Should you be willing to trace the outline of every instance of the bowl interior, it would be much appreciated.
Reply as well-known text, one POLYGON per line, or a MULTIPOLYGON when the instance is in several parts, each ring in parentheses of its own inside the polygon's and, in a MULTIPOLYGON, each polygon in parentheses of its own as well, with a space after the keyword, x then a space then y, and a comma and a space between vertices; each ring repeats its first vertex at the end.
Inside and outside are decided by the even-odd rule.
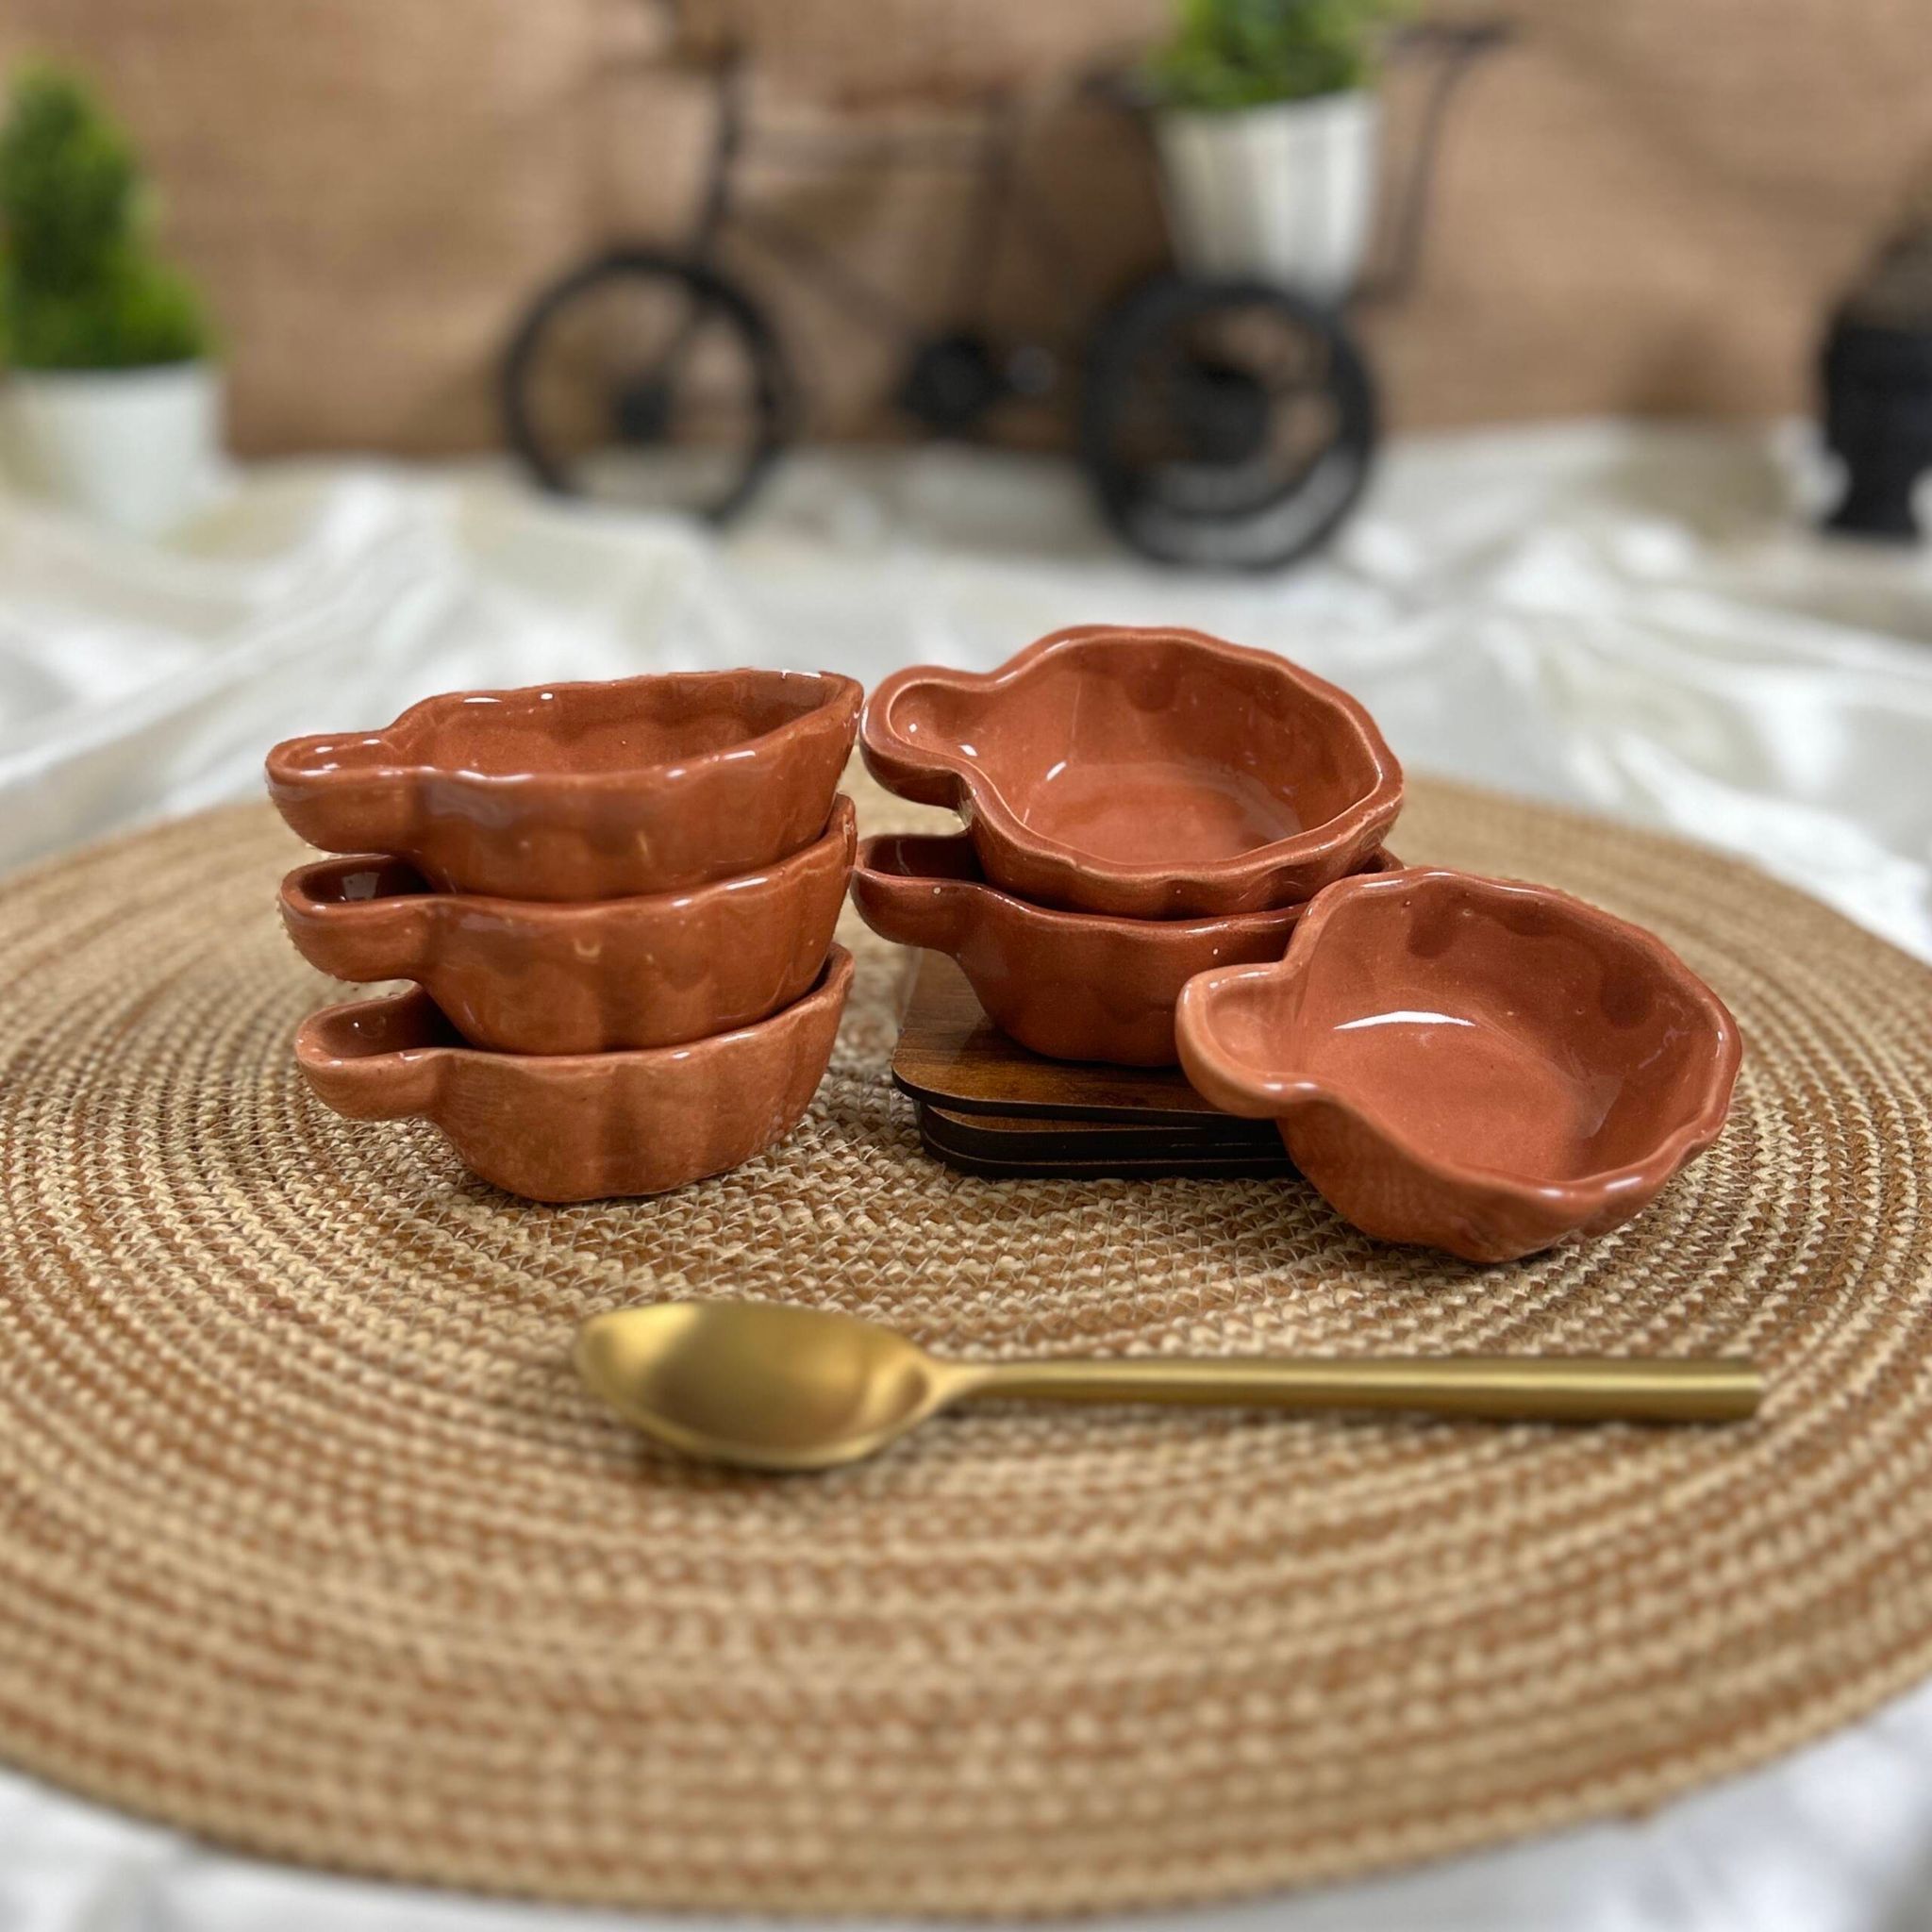
POLYGON ((668 677, 467 695, 459 704, 406 720, 390 736, 394 748, 412 762, 494 774, 610 772, 669 763, 741 745, 816 709, 824 701, 825 689, 818 680, 773 675, 767 678, 668 677))
POLYGON ((310 906, 322 908, 425 895, 433 890, 421 874, 405 860, 392 858, 359 857, 313 864, 302 870, 299 882, 300 897, 310 906))
POLYGON ((743 745, 826 704, 833 687, 816 676, 774 674, 667 675, 613 682, 471 693, 416 708, 384 732, 308 743, 302 763, 312 771, 399 763, 493 776, 600 774, 660 766, 743 745))
POLYGON ((1485 882, 1442 878, 1364 891, 1336 904, 1307 946, 1303 972, 1268 978, 1228 1016, 1227 1047, 1239 1058, 1263 1063, 1291 1038, 1296 1074, 1315 1078, 1412 1145, 1439 1149, 1456 1164, 1547 1183, 1574 1180, 1643 1160, 1671 1131, 1696 1115, 1708 1092, 1716 1034, 1710 1009, 1639 940, 1554 901, 1485 882))
POLYGON ((358 1002, 324 1010, 310 1017, 305 1027, 309 1047, 334 1059, 368 1059, 387 1055, 440 1047, 460 1047, 468 1043, 427 994, 417 989, 396 995, 358 1002))
POLYGON ((885 834, 867 841, 860 860, 863 869, 880 875, 908 879, 986 884, 984 873, 969 841, 960 835, 885 834))
POLYGON ((1327 824, 1371 792, 1378 778, 1374 757, 1348 718, 1326 701, 1264 665, 1230 660, 1177 640, 1099 642, 1057 650, 1003 689, 976 689, 938 681, 908 685, 892 704, 889 723, 908 742, 961 758, 975 766, 1013 816, 1030 830, 1105 863, 1195 864, 1232 858, 1327 824))

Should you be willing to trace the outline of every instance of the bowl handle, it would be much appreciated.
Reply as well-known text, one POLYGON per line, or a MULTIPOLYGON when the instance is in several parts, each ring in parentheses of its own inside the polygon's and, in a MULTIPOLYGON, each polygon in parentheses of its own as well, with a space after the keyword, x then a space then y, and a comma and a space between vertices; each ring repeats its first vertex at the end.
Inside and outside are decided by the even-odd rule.
POLYGON ((303 1023, 296 1035, 295 1055, 302 1073, 317 1097, 337 1113, 361 1121, 436 1116, 447 1048, 437 1045, 358 1053, 344 1033, 352 1015, 365 1015, 390 1002, 374 1001, 323 1010, 303 1023))
POLYGON ((964 881, 912 877, 867 868, 862 861, 852 877, 851 893, 854 906, 869 927, 881 937, 897 943, 954 955, 964 941, 971 921, 973 886, 964 881))
POLYGON ((899 673, 885 680, 865 702, 859 728, 860 752, 868 771, 891 792, 914 802, 949 808, 958 805, 960 788, 953 772, 933 766, 928 754, 914 752, 890 722, 892 704, 912 680, 911 673, 899 673))
POLYGON ((290 826, 310 843, 334 853, 408 851, 417 811, 412 774, 380 760, 381 740, 374 735, 360 741, 358 749, 378 755, 345 762, 325 762, 323 755, 341 752, 345 742, 338 734, 284 741, 271 751, 264 766, 270 798, 290 826))
POLYGON ((1220 966, 1197 974, 1184 985, 1175 1008, 1175 1041, 1182 1069, 1196 1091, 1224 1112, 1241 1117, 1281 1120, 1307 1102, 1323 1097, 1319 1083, 1293 1072, 1250 1065, 1227 1046, 1224 1029, 1258 1000, 1264 1000, 1284 971, 1281 962, 1220 966))
MULTIPOLYGON (((338 979, 361 982, 419 977, 429 963, 435 896, 429 893, 382 894, 366 899, 317 898, 308 890, 309 880, 322 871, 335 869, 340 861, 325 861, 318 865, 298 867, 286 875, 280 891, 280 908, 285 927, 296 948, 311 965, 338 979)), ((371 868, 389 861, 371 855, 371 868)))

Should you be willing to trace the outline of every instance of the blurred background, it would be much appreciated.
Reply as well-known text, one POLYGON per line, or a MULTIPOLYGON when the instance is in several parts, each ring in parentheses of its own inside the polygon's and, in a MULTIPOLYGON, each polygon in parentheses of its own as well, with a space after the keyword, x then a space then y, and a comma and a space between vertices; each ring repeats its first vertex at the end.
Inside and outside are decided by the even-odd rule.
POLYGON ((252 791, 261 746, 325 719, 379 718, 431 690, 743 660, 835 666, 869 679, 916 658, 991 666, 1045 629, 1089 620, 1182 622, 1289 652, 1359 691, 1410 762, 1661 823, 1749 853, 1909 942, 1932 946, 1932 804, 1919 780, 1932 625, 1914 502, 1932 441, 1930 10, 1900 0, 1764 9, 1732 0, 1467 8, 1398 0, 11 0, 0 19, 0 861, 17 862, 142 817, 252 791))
MULTIPOLYGON (((1171 26, 1169 0, 689 0, 674 11, 643 0, 447 0, 401 8, 372 0, 12 0, 0 18, 0 62, 36 52, 90 75, 134 136, 158 185, 167 247, 201 284, 222 328, 234 446, 248 455, 326 449, 439 454, 497 445, 496 363, 523 306, 538 287, 615 236, 679 233, 697 192, 714 100, 705 65, 733 45, 787 109, 841 121, 954 118, 990 93, 1028 96, 1027 187, 1075 244, 1095 302, 1160 262, 1167 249, 1150 147, 1129 118, 1076 88, 1091 69, 1140 58, 1171 26)), ((1603 8, 1524 0, 1507 8, 1515 39, 1474 76, 1441 156, 1426 268, 1406 304, 1371 327, 1393 424, 1407 429, 1580 414, 1769 417, 1810 410, 1822 318, 1907 210, 1932 146, 1932 13, 1908 0, 1847 0, 1766 11, 1742 0, 1634 0, 1603 8)), ((938 273, 971 215, 971 179, 922 166, 824 171, 774 165, 746 177, 747 200, 791 214, 939 324, 951 291, 938 273)), ((897 426, 881 404, 889 352, 782 275, 761 291, 809 373, 817 425, 827 435, 878 437, 897 426)), ((1050 325, 1058 292, 1037 265, 1002 262, 993 313, 1014 332, 1050 325)))

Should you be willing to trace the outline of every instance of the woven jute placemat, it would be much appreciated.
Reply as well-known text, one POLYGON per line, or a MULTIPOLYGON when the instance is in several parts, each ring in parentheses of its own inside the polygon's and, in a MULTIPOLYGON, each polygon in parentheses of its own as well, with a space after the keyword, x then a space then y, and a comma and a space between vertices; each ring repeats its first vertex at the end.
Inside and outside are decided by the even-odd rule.
MULTIPOLYGON (((737 1174, 651 1202, 540 1209, 468 1179, 429 1127, 344 1124, 309 1100, 288 1059, 293 1024, 330 991, 281 939, 270 896, 295 846, 264 809, 234 808, 78 855, 0 892, 0 1757, 89 1794, 267 1855, 456 1886, 638 1906, 1041 1913, 1222 1896, 1336 1877, 1638 1807, 1754 1764, 1856 1716, 1932 1669, 1932 974, 1804 897, 1715 855, 1436 784, 1414 785, 1404 854, 1557 882, 1659 929, 1732 1003, 1749 1041, 1733 1121, 1716 1148, 1633 1224, 1596 1243, 1488 1271, 1357 1239, 1298 1182, 985 1183, 928 1161, 885 1072, 903 958, 855 927, 860 976, 837 1058, 805 1126, 737 1174), (941 1421, 877 1463, 816 1480, 700 1472, 656 1454, 598 1412, 566 1365, 575 1321, 632 1298, 741 1294, 842 1307, 959 1352, 1746 1351, 1772 1377, 1762 1420, 1724 1431, 1644 1432, 1017 1407, 941 1421)), ((897 811, 861 783, 861 814, 881 826, 897 811)))

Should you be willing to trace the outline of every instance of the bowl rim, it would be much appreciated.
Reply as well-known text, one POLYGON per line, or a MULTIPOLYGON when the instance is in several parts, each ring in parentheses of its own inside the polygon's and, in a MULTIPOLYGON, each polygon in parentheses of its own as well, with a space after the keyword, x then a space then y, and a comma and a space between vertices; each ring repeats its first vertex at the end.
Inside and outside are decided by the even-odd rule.
MULTIPOLYGON (((938 874, 886 872, 872 861, 878 847, 910 841, 961 849, 977 863, 969 832, 883 832, 860 840, 854 863, 852 890, 856 898, 862 882, 881 881, 899 886, 945 886, 993 903, 991 909, 1024 925, 1074 934, 1111 934, 1148 943, 1162 940, 1190 941, 1229 933, 1280 931, 1283 941, 1314 902, 1306 900, 1242 912, 1152 918, 1069 909, 1035 902, 983 876, 965 878, 938 874)), ((1379 847, 1355 876, 1379 876, 1402 867, 1395 857, 1379 847)))
POLYGON ((391 1062, 397 1077, 413 1069, 450 1063, 483 1065, 494 1075, 520 1083, 529 1078, 548 1085, 587 1076, 602 1081, 619 1077, 625 1067, 692 1062, 755 1036, 774 1036, 789 1024, 797 1025, 834 1001, 843 1003, 855 973, 855 958, 849 949, 834 941, 820 971, 801 995, 761 1019, 691 1041, 663 1046, 558 1055, 510 1053, 457 1041, 429 1042, 359 1055, 330 1052, 325 1043, 327 1033, 353 1012, 382 1008, 425 1008, 445 1020, 432 994, 422 985, 324 1006, 306 1016, 297 1028, 292 1048, 299 1067, 325 1074, 333 1070, 391 1062))
POLYGON ((1452 1188, 1479 1189, 1548 1212, 1564 1209, 1580 1224, 1619 1196, 1654 1194, 1687 1159, 1713 1141, 1725 1123, 1743 1050, 1741 1029, 1722 998, 1657 935, 1559 889, 1529 881, 1499 878, 1443 866, 1423 866, 1341 880, 1316 896, 1279 962, 1208 969, 1187 983, 1175 1008, 1176 1040, 1187 1074, 1214 1104, 1247 1117, 1283 1119, 1312 1104, 1331 1105, 1423 1174, 1452 1188), (1537 1180, 1521 1173, 1455 1157, 1401 1130, 1333 1082, 1304 1074, 1264 1088, 1222 1052, 1214 1030, 1213 1007, 1227 985, 1262 978, 1292 979, 1306 974, 1328 922, 1355 901, 1449 886, 1491 898, 1530 900, 1558 911, 1576 929, 1598 935, 1613 934, 1647 958, 1656 973, 1690 997, 1708 1023, 1716 1053, 1707 1072, 1700 1103, 1639 1159, 1559 1180, 1537 1180))
POLYGON ((843 791, 836 794, 824 830, 813 841, 769 863, 696 885, 646 893, 585 900, 525 900, 498 894, 439 890, 425 881, 421 891, 386 893, 362 900, 309 897, 308 883, 325 875, 398 864, 422 876, 407 856, 377 853, 331 854, 298 864, 283 876, 278 903, 288 917, 325 924, 349 924, 378 907, 406 907, 439 922, 459 921, 466 914, 482 913, 512 926, 570 928, 608 917, 638 923, 652 917, 687 914, 759 887, 780 888, 824 866, 849 864, 858 843, 856 805, 843 791))
POLYGON ((267 754, 264 770, 272 786, 293 790, 429 779, 486 791, 540 788, 569 792, 600 792, 683 782, 823 729, 825 718, 846 713, 855 722, 863 701, 863 685, 842 673, 753 667, 642 673, 625 678, 545 681, 518 687, 478 688, 435 693, 417 701, 374 730, 310 733, 280 741, 267 754), (307 749, 330 742, 380 741, 391 749, 394 734, 415 720, 455 711, 476 701, 540 697, 559 692, 743 681, 811 683, 824 687, 818 702, 808 709, 763 731, 711 751, 637 763, 601 771, 490 772, 394 756, 379 761, 319 771, 299 761, 307 749))
POLYGON ((1092 624, 1064 627, 1035 640, 992 672, 979 673, 941 666, 912 665, 889 675, 867 696, 858 726, 861 748, 900 765, 941 775, 953 794, 946 802, 1016 851, 1096 879, 1138 887, 1191 882, 1234 885, 1293 862, 1318 860, 1393 820, 1403 800, 1401 766, 1364 704, 1342 689, 1275 651, 1238 644, 1188 626, 1092 624), (1134 645, 1153 641, 1176 643, 1292 684, 1338 723, 1368 758, 1374 778, 1367 791, 1323 824, 1225 858, 1194 863, 1103 861, 1085 849, 1031 828, 1019 817, 974 758, 909 743, 890 724, 890 710, 907 690, 927 684, 991 695, 1022 682, 1051 658, 1111 645, 1134 645))

